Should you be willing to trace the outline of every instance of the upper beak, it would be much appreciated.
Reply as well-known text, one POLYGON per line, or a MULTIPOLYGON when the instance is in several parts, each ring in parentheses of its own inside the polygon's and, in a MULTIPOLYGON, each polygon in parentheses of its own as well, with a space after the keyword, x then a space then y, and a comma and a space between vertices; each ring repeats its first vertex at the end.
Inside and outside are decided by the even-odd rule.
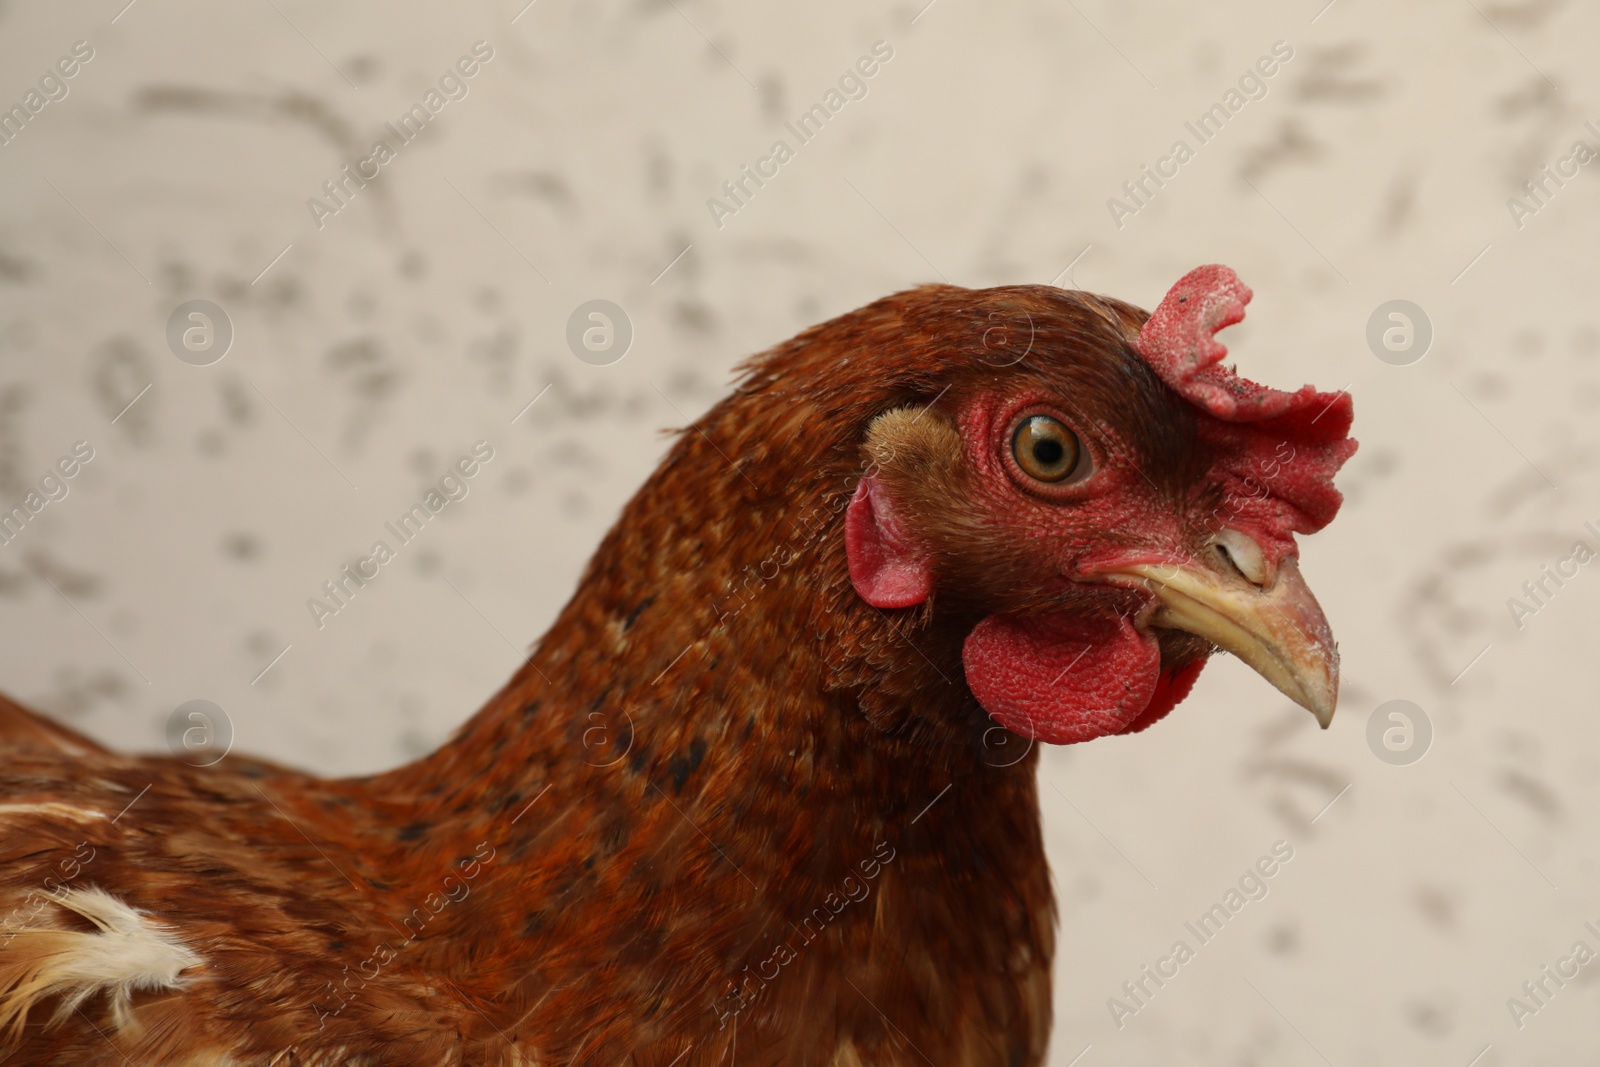
MULTIPOLYGON (((1137 564, 1120 567, 1115 573, 1144 579, 1160 601, 1151 624, 1193 633, 1236 655, 1297 704, 1311 711, 1323 729, 1329 727, 1337 701, 1339 656, 1328 622, 1292 557, 1281 561, 1269 584, 1258 585, 1229 563, 1225 553, 1219 553, 1216 567, 1163 564, 1137 564)), ((1248 569, 1260 575, 1260 567, 1248 569)))

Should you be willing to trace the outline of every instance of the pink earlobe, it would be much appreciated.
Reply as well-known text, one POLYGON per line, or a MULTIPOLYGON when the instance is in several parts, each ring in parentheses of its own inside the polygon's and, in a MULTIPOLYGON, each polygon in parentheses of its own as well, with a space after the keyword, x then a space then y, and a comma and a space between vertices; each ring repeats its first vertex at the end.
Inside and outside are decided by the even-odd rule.
POLYGON ((879 608, 901 608, 916 605, 926 600, 931 590, 931 576, 926 557, 904 537, 888 495, 874 475, 862 478, 846 511, 845 540, 849 571, 853 586, 862 599, 879 608))

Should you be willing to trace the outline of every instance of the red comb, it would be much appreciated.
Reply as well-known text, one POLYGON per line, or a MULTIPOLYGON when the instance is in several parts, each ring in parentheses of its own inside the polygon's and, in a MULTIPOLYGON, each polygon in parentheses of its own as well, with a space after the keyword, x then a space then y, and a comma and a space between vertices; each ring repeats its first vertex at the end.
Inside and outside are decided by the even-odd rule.
POLYGON ((1345 392, 1323 393, 1308 385, 1292 393, 1266 387, 1241 377, 1219 363, 1228 350, 1214 338, 1217 331, 1242 320, 1252 293, 1229 267, 1208 264, 1192 271, 1174 285, 1146 322, 1133 346, 1167 385, 1217 421, 1201 420, 1201 436, 1223 456, 1218 472, 1233 503, 1230 509, 1271 525, 1266 532, 1292 552, 1289 531, 1312 533, 1332 520, 1342 501, 1332 477, 1357 446, 1347 435, 1354 415, 1351 397, 1345 392))

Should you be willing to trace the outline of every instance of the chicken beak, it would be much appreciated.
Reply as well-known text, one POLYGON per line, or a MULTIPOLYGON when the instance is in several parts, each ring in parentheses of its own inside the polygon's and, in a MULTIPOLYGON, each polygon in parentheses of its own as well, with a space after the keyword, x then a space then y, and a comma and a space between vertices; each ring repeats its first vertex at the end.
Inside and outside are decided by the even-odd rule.
POLYGON ((1118 573, 1143 579, 1159 600, 1149 624, 1199 635, 1238 657, 1296 703, 1311 711, 1323 729, 1328 728, 1335 710, 1338 688, 1338 651, 1325 615, 1300 573, 1297 561, 1291 557, 1279 563, 1269 585, 1257 585, 1224 562, 1216 568, 1170 564, 1137 564, 1119 568, 1118 573))

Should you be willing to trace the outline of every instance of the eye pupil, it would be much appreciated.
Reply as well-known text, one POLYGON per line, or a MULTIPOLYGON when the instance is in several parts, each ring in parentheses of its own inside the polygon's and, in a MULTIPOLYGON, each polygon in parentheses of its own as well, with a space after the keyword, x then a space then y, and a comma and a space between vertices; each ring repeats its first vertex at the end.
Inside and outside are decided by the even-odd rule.
POLYGON ((1047 466, 1053 466, 1059 463, 1063 457, 1065 451, 1063 445, 1057 440, 1047 439, 1036 442, 1034 449, 1034 456, 1041 463, 1047 466))

